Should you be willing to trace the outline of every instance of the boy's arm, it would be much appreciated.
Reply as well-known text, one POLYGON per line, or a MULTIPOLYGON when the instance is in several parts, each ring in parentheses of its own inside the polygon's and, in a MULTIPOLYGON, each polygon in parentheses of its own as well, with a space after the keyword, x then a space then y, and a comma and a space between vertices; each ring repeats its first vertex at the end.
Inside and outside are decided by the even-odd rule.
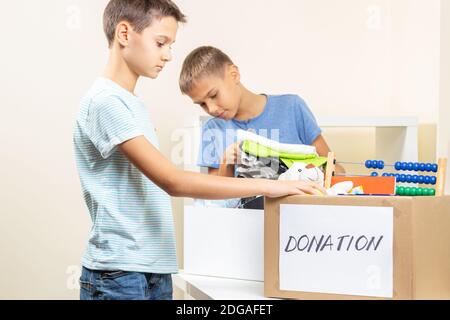
POLYGON ((144 136, 141 136, 130 140, 120 145, 119 148, 124 155, 147 177, 157 185, 172 196, 179 197, 188 197, 211 200, 232 198, 247 197, 258 195, 262 195, 270 197, 278 197, 287 195, 312 194, 325 193, 324 189, 313 183, 309 183, 294 181, 286 181, 283 183, 279 181, 252 179, 239 179, 205 175, 196 173, 187 172, 180 170, 170 163, 144 136))
POLYGON ((208 168, 208 174, 211 175, 226 177, 235 177, 234 173, 235 171, 234 165, 231 165, 221 164, 219 169, 212 168, 208 168))
MULTIPOLYGON (((304 100, 301 97, 297 96, 298 107, 296 110, 295 116, 297 116, 298 128, 303 128, 299 131, 299 135, 304 138, 304 140, 309 142, 313 139, 312 135, 319 134, 315 139, 312 144, 316 149, 319 156, 324 157, 328 157, 328 153, 331 151, 327 143, 321 134, 320 135, 321 130, 317 123, 316 119, 304 100)), ((335 168, 337 173, 345 174, 345 170, 340 164, 336 164, 335 168)))
MULTIPOLYGON (((313 146, 316 147, 316 150, 319 156, 323 157, 327 157, 329 152, 331 151, 327 143, 322 135, 319 135, 313 143, 313 146)), ((345 174, 345 170, 340 164, 336 164, 335 169, 336 167, 336 173, 343 174, 345 174)))

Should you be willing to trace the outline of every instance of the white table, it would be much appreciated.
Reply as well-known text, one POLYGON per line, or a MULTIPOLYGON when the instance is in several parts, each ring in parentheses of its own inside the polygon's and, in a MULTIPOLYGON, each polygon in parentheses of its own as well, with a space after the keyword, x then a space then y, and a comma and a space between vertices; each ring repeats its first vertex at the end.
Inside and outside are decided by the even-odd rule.
POLYGON ((257 281, 248 281, 195 275, 187 274, 180 272, 179 274, 173 275, 173 284, 175 288, 180 290, 183 292, 185 300, 274 300, 264 297, 264 283, 257 281))

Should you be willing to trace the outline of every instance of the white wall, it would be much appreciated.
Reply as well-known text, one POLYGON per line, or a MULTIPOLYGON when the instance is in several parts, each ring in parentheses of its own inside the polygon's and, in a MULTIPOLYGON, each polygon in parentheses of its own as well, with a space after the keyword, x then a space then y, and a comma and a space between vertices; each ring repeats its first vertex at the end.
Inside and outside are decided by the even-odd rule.
MULTIPOLYGON (((216 45, 228 53, 240 67, 244 84, 256 92, 301 94, 317 116, 343 115, 380 116, 418 116, 421 123, 436 125, 439 112, 439 78, 440 0, 227 0, 178 0, 178 4, 189 17, 189 23, 180 29, 178 40, 174 47, 174 60, 157 81, 143 80, 139 85, 138 92, 149 106, 160 137, 163 152, 170 158, 180 144, 175 133, 202 113, 187 98, 180 95, 177 81, 183 58, 195 47, 206 44, 216 45)), ((77 299, 76 274, 91 225, 82 199, 72 151, 72 129, 80 98, 105 65, 107 52, 101 25, 101 15, 108 0, 20 0, 12 1, 0 0, 1 7, 8 8, 2 19, 3 38, 0 63, 0 87, 2 115, 0 122, 1 159, 0 254, 0 299, 77 299)), ((182 199, 174 199, 174 204, 179 257, 182 262, 182 199)), ((370 153, 371 132, 362 132, 355 146, 360 153, 370 153)), ((333 148, 349 153, 347 140, 335 139, 330 135, 333 148)))
POLYGON ((77 290, 71 290, 76 283, 72 277, 73 267, 78 267, 90 226, 90 222, 82 199, 72 152, 72 129, 80 97, 89 86, 93 78, 102 70, 107 52, 101 32, 101 23, 99 16, 106 1, 20 0, 12 2, 0 1, 3 9, 2 27, 7 30, 1 49, 0 72, 2 111, 0 131, 2 153, 0 171, 1 180, 0 231, 1 242, 0 285, 0 298, 38 298, 76 298, 77 290), (81 8, 80 22, 75 17, 81 8))
POLYGON ((236 1, 182 1, 191 19, 184 30, 185 36, 180 42, 179 54, 184 53, 184 49, 207 43, 219 46, 231 55, 242 70, 244 83, 257 91, 274 93, 283 92, 295 92, 303 95, 318 115, 337 115, 351 113, 379 116, 390 115, 418 115, 423 122, 435 122, 437 118, 438 99, 439 49, 439 1, 410 0, 382 1, 367 0, 265 1, 252 0, 236 1), (205 12, 220 12, 223 21, 213 14, 205 16, 205 12), (228 26, 224 27, 224 21, 229 21, 228 26))
MULTIPOLYGON (((442 0, 441 5, 441 54, 440 59, 441 63, 440 78, 440 104, 438 126, 438 149, 437 147, 438 157, 445 157, 450 158, 450 1, 442 0)), ((450 170, 447 169, 447 175, 446 194, 450 194, 450 170)))

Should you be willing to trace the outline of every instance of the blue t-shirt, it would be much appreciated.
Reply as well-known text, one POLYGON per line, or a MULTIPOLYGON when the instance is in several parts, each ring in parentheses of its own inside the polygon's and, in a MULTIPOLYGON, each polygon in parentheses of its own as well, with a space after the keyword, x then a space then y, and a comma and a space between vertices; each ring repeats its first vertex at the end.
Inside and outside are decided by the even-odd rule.
POLYGON ((253 132, 264 137, 283 143, 292 144, 300 144, 311 145, 317 138, 321 134, 321 130, 318 125, 314 116, 304 101, 297 95, 269 95, 263 112, 255 118, 245 121, 241 121, 233 119, 228 121, 218 118, 214 118, 207 121, 203 128, 197 166, 219 169, 221 160, 226 148, 237 141, 236 131, 240 129, 253 132))
POLYGON ((151 122, 148 110, 141 100, 117 84, 105 78, 99 78, 82 100, 74 131, 74 140, 75 154, 83 195, 93 223, 86 251, 82 263, 87 268, 94 270, 120 270, 134 272, 169 274, 178 272, 171 201, 169 195, 152 182, 133 165, 118 148, 120 144, 138 136, 145 136, 157 149, 159 146, 154 127, 151 122))

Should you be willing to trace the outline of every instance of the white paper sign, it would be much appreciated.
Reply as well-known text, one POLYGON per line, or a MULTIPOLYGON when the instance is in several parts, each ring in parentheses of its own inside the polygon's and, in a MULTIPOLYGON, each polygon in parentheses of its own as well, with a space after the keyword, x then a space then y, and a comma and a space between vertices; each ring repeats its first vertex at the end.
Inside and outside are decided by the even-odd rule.
POLYGON ((318 205, 280 205, 280 251, 279 272, 280 290, 319 293, 393 298, 393 207, 322 206, 318 205))

